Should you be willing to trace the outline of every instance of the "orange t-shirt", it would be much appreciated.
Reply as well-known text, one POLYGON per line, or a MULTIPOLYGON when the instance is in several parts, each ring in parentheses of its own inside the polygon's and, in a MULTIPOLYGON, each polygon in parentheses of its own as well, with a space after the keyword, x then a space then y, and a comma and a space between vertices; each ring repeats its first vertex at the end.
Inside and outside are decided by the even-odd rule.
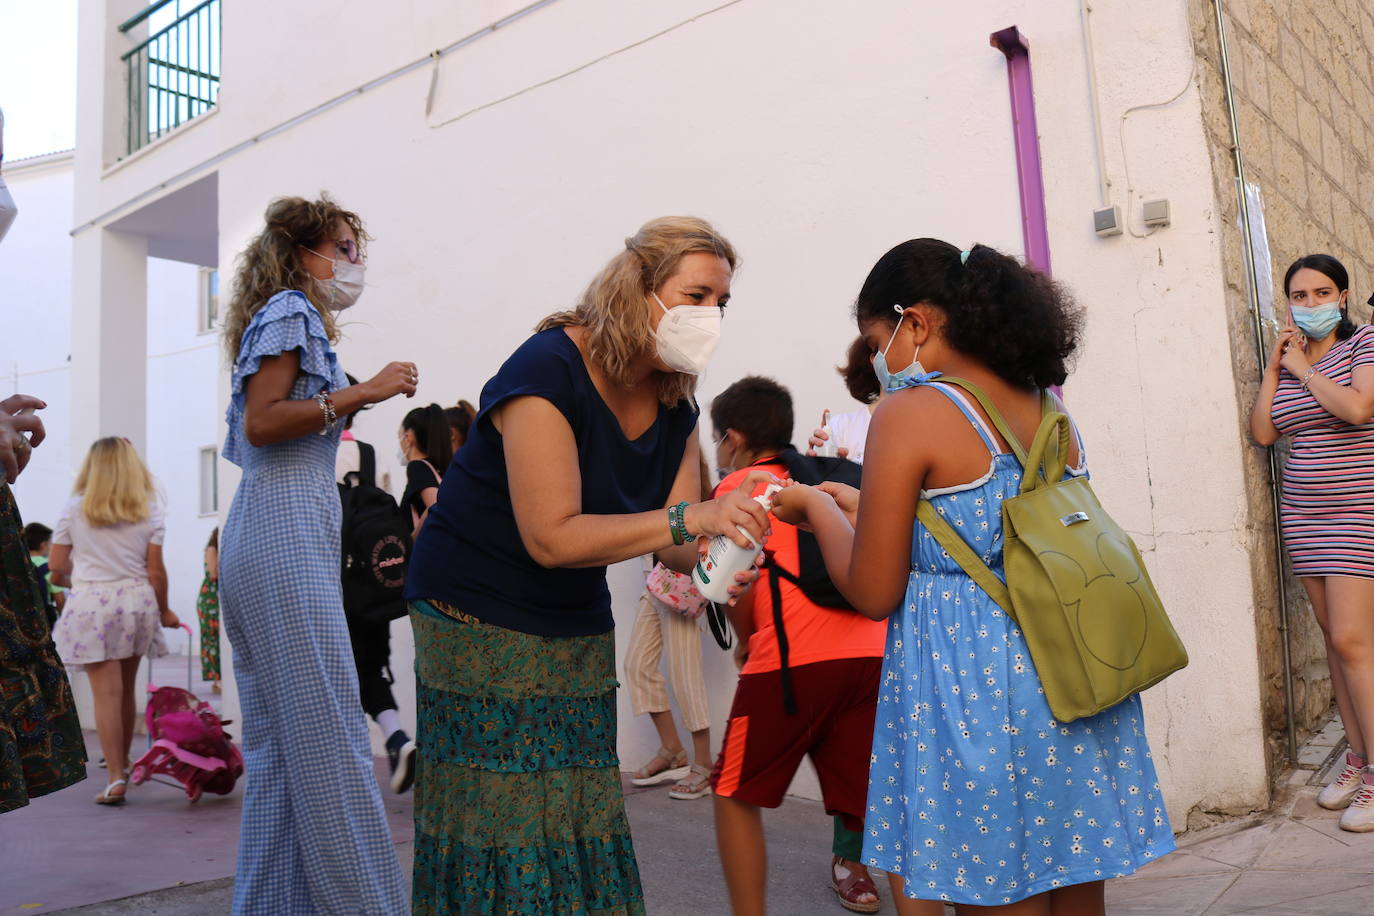
MULTIPOLYGON (((789 644, 789 667, 836 659, 880 657, 884 656, 886 621, 874 621, 856 612, 822 607, 811 602, 800 588, 785 580, 779 583, 783 607, 782 617, 789 644)), ((749 642, 749 655, 740 675, 778 670, 782 666, 774 626, 769 569, 764 568, 752 590, 755 631, 749 642)), ((771 535, 764 546, 778 564, 793 572, 799 570, 798 530, 773 518, 771 535)), ((781 478, 789 477, 786 467, 780 463, 760 463, 733 473, 723 479, 716 489, 715 496, 719 497, 737 488, 751 470, 766 470, 781 478)), ((761 484, 753 495, 760 495, 765 488, 761 484)))

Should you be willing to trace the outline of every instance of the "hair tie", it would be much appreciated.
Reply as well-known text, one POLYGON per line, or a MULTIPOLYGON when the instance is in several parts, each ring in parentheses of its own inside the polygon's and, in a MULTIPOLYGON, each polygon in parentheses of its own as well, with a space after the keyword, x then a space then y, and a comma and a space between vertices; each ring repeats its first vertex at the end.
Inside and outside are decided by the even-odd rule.
POLYGON ((961 265, 966 265, 969 257, 971 253, 971 249, 967 250, 962 250, 960 253, 960 259, 961 265))

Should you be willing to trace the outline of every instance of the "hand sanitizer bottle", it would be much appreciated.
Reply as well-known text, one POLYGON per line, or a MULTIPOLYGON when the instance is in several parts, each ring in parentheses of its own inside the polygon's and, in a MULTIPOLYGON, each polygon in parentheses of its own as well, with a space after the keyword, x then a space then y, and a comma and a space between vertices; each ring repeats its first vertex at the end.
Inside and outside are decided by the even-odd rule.
POLYGON ((838 456, 838 449, 834 442, 832 433, 829 425, 830 411, 827 409, 823 411, 820 430, 825 434, 825 442, 813 450, 816 457, 834 458, 838 456))
MULTIPOLYGON (((749 569, 761 548, 740 526, 739 531, 749 539, 752 546, 748 548, 741 547, 727 535, 719 535, 712 539, 706 555, 699 560, 693 571, 692 580, 699 593, 704 597, 717 604, 727 604, 731 597, 727 589, 735 583, 736 574, 749 569)), ((766 511, 771 509, 771 497, 783 487, 771 483, 762 495, 754 498, 766 511)))

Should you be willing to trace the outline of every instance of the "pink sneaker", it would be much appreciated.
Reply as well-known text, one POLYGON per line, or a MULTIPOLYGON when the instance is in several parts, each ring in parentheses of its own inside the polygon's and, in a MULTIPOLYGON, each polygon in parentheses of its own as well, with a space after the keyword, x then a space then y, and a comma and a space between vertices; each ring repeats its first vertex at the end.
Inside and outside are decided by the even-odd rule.
POLYGON ((1366 762, 1348 750, 1344 767, 1335 779, 1321 790, 1316 801, 1321 807, 1331 810, 1340 810, 1349 806, 1360 788, 1362 775, 1366 762))

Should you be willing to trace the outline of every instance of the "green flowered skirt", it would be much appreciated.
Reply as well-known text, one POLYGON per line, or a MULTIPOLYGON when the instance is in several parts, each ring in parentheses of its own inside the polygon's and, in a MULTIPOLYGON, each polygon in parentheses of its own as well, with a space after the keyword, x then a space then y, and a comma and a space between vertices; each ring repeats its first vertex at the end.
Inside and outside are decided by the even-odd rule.
POLYGON ((436 602, 413 602, 410 615, 415 637, 419 757, 415 785, 414 913, 418 916, 513 916, 517 915, 636 916, 646 911, 623 800, 616 746, 614 633, 585 637, 539 637, 491 625, 436 602))

